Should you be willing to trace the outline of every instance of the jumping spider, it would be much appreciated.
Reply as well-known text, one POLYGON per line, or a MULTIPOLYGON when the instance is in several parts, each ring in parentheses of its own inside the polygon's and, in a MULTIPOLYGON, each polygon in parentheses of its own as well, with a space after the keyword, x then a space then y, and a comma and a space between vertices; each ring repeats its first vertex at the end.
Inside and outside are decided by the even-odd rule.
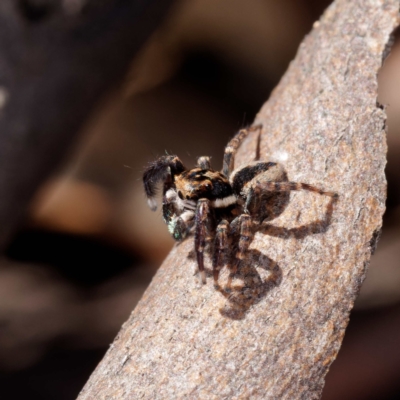
POLYGON ((279 209, 292 190, 305 190, 336 198, 337 194, 323 190, 305 183, 289 182, 285 171, 282 166, 274 162, 256 161, 234 170, 234 158, 238 148, 251 131, 261 131, 263 126, 259 125, 240 130, 225 148, 222 173, 211 168, 210 158, 206 156, 198 158, 196 167, 190 170, 186 169, 180 159, 174 155, 163 156, 150 163, 144 172, 143 181, 149 207, 155 212, 157 206, 156 197, 156 187, 159 182, 163 182, 163 218, 171 235, 176 241, 180 241, 193 231, 195 236, 195 251, 202 282, 207 282, 204 267, 204 251, 209 243, 213 254, 213 274, 215 287, 219 287, 218 280, 222 262, 226 253, 232 252, 230 241, 235 237, 234 252, 234 262, 230 269, 227 289, 230 289, 232 280, 237 270, 239 262, 243 259, 252 239, 251 223, 259 223, 280 213, 279 209))

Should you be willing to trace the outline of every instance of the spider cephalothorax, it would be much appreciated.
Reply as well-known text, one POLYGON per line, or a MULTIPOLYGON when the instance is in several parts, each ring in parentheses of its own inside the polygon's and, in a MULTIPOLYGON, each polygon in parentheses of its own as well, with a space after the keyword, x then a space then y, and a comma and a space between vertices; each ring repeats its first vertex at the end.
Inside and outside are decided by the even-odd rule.
POLYGON ((177 156, 164 156, 149 164, 143 175, 143 182, 149 206, 153 211, 157 209, 156 190, 158 183, 163 182, 163 217, 173 238, 179 242, 194 230, 195 240, 195 250, 199 269, 203 283, 205 283, 204 258, 204 249, 209 245, 212 251, 214 283, 218 287, 218 277, 224 255, 234 236, 235 257, 228 283, 228 289, 239 264, 250 244, 252 233, 251 222, 259 223, 280 213, 288 199, 289 192, 293 190, 306 190, 336 198, 336 193, 323 191, 313 186, 303 183, 289 182, 285 171, 279 164, 272 162, 256 161, 234 171, 234 156, 244 138, 252 131, 261 131, 261 125, 242 130, 231 140, 225 150, 222 173, 211 169, 210 157, 200 157, 195 168, 187 170, 177 156))

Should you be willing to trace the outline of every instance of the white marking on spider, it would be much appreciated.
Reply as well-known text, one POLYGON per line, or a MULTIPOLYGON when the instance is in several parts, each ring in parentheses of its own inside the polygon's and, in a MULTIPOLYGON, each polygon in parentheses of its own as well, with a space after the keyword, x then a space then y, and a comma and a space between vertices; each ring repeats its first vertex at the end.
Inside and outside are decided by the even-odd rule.
POLYGON ((151 211, 155 211, 157 208, 157 202, 155 198, 148 198, 147 202, 149 207, 150 207, 151 211))
POLYGON ((172 188, 167 191, 165 195, 168 202, 171 203, 175 203, 178 210, 181 211, 186 210, 184 209, 195 210, 196 208, 196 202, 191 200, 184 200, 180 199, 177 193, 174 189, 173 190, 172 188))
POLYGON ((177 194, 175 190, 173 189, 169 189, 166 193, 165 195, 167 200, 170 202, 174 200, 177 196, 177 194))
POLYGON ((185 200, 183 201, 184 205, 184 208, 190 210, 194 210, 192 211, 196 210, 196 203, 193 201, 185 200))
POLYGON ((190 210, 183 212, 180 216, 180 217, 184 222, 188 222, 189 220, 193 219, 194 215, 195 215, 193 211, 188 211, 190 210))
POLYGON ((231 195, 220 199, 217 199, 211 202, 211 205, 216 208, 222 208, 235 204, 237 201, 237 199, 235 195, 231 195))

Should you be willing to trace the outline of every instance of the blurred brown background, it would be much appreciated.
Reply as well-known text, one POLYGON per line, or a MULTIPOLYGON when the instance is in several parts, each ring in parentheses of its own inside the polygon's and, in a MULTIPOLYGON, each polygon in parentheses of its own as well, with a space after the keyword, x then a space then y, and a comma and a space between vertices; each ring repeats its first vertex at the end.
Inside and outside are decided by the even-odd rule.
MULTIPOLYGON (((295 55, 298 45, 330 2, 325 0, 249 0, 188 0, 177 2, 162 25, 152 36, 135 59, 122 87, 117 87, 89 118, 77 144, 65 163, 38 191, 31 205, 29 216, 11 242, 0 267, 0 399, 65 400, 74 399, 135 305, 158 267, 173 244, 158 212, 152 213, 147 207, 141 186, 141 171, 147 162, 166 152, 179 155, 185 164, 192 165, 198 155, 210 155, 216 168, 220 169, 224 146, 237 129, 251 122, 295 55)), ((387 171, 389 194, 383 234, 355 309, 339 356, 328 375, 323 399, 371 400, 400 398, 400 166, 400 40, 379 75, 379 101, 387 107, 389 154, 387 171)))

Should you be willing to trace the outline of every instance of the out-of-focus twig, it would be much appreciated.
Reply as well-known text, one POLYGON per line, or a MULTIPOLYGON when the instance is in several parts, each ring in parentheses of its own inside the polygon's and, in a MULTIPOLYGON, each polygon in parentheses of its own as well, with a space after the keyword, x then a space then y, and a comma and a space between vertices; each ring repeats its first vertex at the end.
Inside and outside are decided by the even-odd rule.
POLYGON ((106 0, 99 1, 91 0, 5 0, 0 3, 0 200, 0 249, 21 219, 28 203, 39 184, 57 167, 76 137, 79 129, 89 113, 110 88, 122 80, 134 55, 165 13, 172 0, 134 0, 128 1, 106 0))
MULTIPOLYGON (((390 35, 398 23, 399 2, 395 0, 337 1, 331 5, 301 45, 298 53, 282 80, 256 118, 263 126, 261 158, 280 162, 285 168, 291 181, 306 182, 339 193, 338 202, 311 192, 292 192, 288 205, 280 216, 260 226, 238 274, 235 290, 229 295, 214 289, 211 280, 203 287, 194 276, 193 242, 191 238, 174 248, 158 272, 149 288, 81 393, 79 399, 199 399, 316 399, 320 397, 326 374, 340 347, 350 312, 366 273, 367 266, 379 236, 386 193, 384 170, 386 159, 385 112, 377 103, 377 73, 386 54, 390 35)), ((237 166, 254 160, 256 137, 252 136, 244 144, 236 161, 237 166)))

